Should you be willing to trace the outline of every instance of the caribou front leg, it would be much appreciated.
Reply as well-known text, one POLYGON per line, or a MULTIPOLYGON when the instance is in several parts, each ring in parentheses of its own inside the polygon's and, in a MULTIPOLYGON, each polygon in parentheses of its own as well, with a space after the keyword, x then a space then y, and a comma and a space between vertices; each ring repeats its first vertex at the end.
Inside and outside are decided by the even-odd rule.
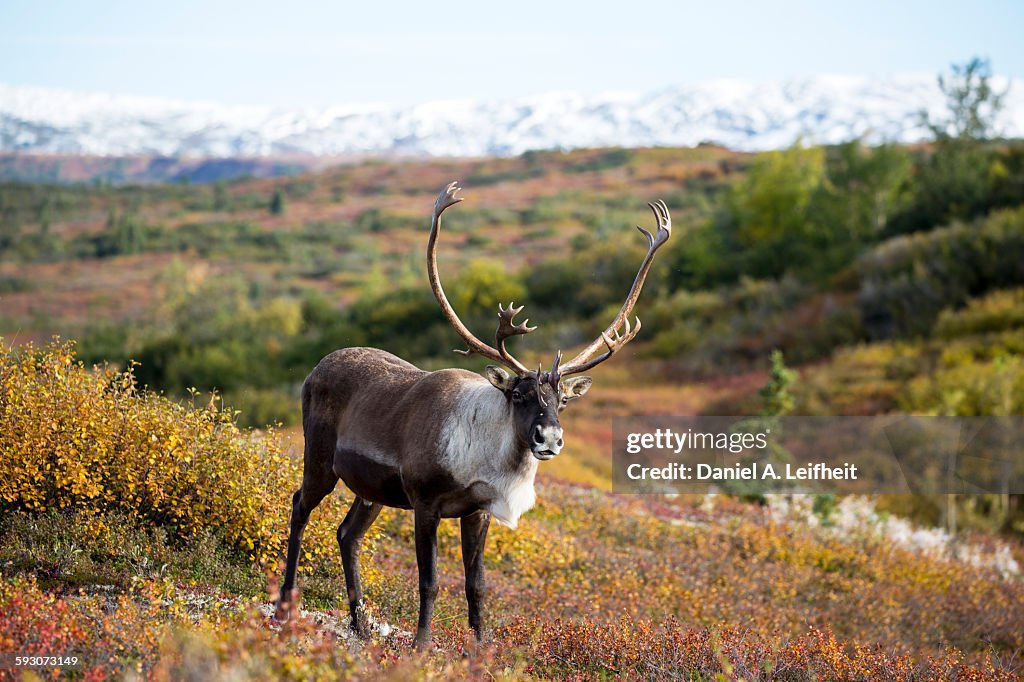
POLYGON ((437 532, 440 516, 436 509, 417 506, 414 511, 415 540, 418 570, 420 603, 418 624, 413 646, 420 651, 430 648, 431 640, 431 624, 435 601, 438 593, 438 580, 436 566, 437 542, 437 532))
POLYGON ((484 641, 484 627, 483 622, 486 593, 483 558, 487 534, 491 517, 489 513, 483 510, 461 518, 461 536, 463 559, 465 574, 465 589, 468 606, 468 619, 478 642, 484 641))

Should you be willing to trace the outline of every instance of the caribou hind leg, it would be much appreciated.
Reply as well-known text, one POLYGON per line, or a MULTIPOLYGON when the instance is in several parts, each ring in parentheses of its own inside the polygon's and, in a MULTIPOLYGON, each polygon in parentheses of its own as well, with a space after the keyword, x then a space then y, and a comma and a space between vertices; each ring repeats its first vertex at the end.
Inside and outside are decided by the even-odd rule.
POLYGON ((280 620, 288 620, 295 585, 297 569, 303 533, 311 513, 335 487, 339 479, 330 466, 334 448, 334 428, 329 421, 315 418, 315 409, 312 385, 308 377, 302 388, 302 414, 304 441, 303 479, 299 490, 293 495, 289 537, 285 570, 280 589, 280 595, 275 615, 280 620))
POLYGON ((357 497, 338 528, 337 535, 342 558, 352 628, 358 637, 365 640, 370 636, 369 621, 364 607, 359 570, 359 555, 363 537, 381 511, 382 505, 370 502, 357 497))
POLYGON ((275 613, 280 621, 287 621, 289 617, 289 609, 293 605, 292 593, 295 588, 295 576, 299 566, 299 551, 302 547, 302 533, 306 528, 310 512, 332 492, 339 479, 333 472, 317 472, 312 476, 307 465, 302 477, 302 485, 292 497, 292 525, 288 540, 288 558, 285 564, 285 576, 281 583, 281 593, 275 613))

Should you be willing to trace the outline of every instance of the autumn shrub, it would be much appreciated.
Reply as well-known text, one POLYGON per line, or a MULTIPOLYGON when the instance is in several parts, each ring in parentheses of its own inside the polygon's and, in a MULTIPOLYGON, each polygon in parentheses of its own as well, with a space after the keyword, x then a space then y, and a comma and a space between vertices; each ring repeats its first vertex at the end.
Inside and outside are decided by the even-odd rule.
POLYGON ((981 416, 1019 414, 1024 408, 1021 384, 1024 377, 1020 359, 1024 352, 1024 327, 1015 326, 1012 321, 1016 311, 1005 308, 1004 300, 1012 300, 1012 296, 998 292, 958 312, 943 312, 941 326, 950 336, 946 338, 927 340, 893 340, 837 349, 828 363, 806 369, 796 390, 796 414, 874 415, 895 412, 965 416, 981 416))
POLYGON ((970 300, 962 310, 946 309, 939 315, 934 332, 939 338, 948 339, 974 334, 989 333, 1024 328, 1024 288, 1018 288, 994 291, 982 297, 970 300))
MULTIPOLYGON (((119 372, 107 368, 87 369, 75 356, 72 343, 55 342, 41 348, 26 345, 0 354, 0 506, 30 511, 73 510, 92 525, 97 536, 107 530, 103 514, 117 509, 136 519, 164 527, 178 537, 191 537, 213 528, 230 543, 247 551, 251 561, 275 563, 286 535, 291 493, 299 486, 301 462, 284 455, 276 432, 242 432, 233 421, 234 413, 221 408, 215 397, 204 405, 194 401, 177 402, 138 389, 131 369, 119 372)), ((306 558, 324 555, 336 547, 329 518, 340 519, 340 511, 329 501, 321 514, 329 520, 307 533, 306 558)))
MULTIPOLYGON (((119 595, 94 590, 60 593, 43 589, 32 578, 0 579, 0 650, 32 655, 75 655, 81 661, 75 674, 85 680, 118 679, 136 674, 152 680, 195 679, 309 680, 316 679, 575 679, 669 680, 674 679, 771 680, 1016 680, 1014 669, 994 656, 969 656, 951 645, 928 655, 908 655, 887 643, 867 645, 842 639, 828 627, 805 626, 789 636, 763 632, 760 628, 723 623, 709 626, 687 625, 673 617, 655 619, 625 615, 606 620, 530 615, 512 617, 495 629, 495 642, 478 649, 470 660, 462 656, 468 641, 464 626, 438 622, 435 650, 427 656, 410 656, 408 633, 384 635, 359 648, 353 648, 333 617, 299 616, 281 628, 273 625, 255 603, 192 593, 163 580, 138 580, 119 595)), ((10 678, 9 671, 0 670, 0 680, 10 678)))
POLYGON ((614 624, 598 624, 587 621, 545 623, 521 618, 504 628, 503 637, 535 661, 534 671, 555 677, 579 679, 624 679, 647 680, 694 679, 752 680, 1014 680, 1013 673, 988 661, 978 664, 968 663, 961 652, 951 649, 938 656, 919 659, 877 647, 850 645, 841 641, 828 629, 809 628, 803 633, 782 642, 736 627, 688 628, 673 619, 660 623, 625 618, 614 624))
MULTIPOLYGON (((110 594, 100 591, 82 591, 65 594, 44 590, 35 579, 0 580, 0 652, 14 652, 27 656, 76 656, 79 664, 64 671, 85 680, 132 679, 136 674, 152 680, 213 680, 217 679, 290 680, 340 679, 378 667, 383 652, 373 647, 357 656, 350 652, 341 637, 301 617, 278 632, 268 626, 267 618, 252 603, 211 599, 183 591, 166 581, 139 580, 123 593, 110 594)), ((0 680, 15 679, 14 670, 0 668, 0 680)), ((58 668, 38 670, 47 678, 58 679, 58 668)))
POLYGON ((906 385, 900 397, 899 403, 902 408, 912 412, 954 416, 1018 415, 1024 413, 1024 358, 1014 356, 998 358, 991 362, 968 360, 949 367, 941 367, 931 374, 916 377, 906 385))
MULTIPOLYGON (((161 640, 173 623, 187 623, 187 616, 181 604, 165 598, 174 589, 164 582, 140 581, 124 594, 108 596, 102 593, 64 595, 42 589, 34 578, 0 581, 0 651, 28 656, 74 656, 80 660, 74 670, 86 680, 105 680, 119 677, 121 673, 157 656, 161 640)), ((13 669, 0 669, 0 679, 16 679, 13 669)))

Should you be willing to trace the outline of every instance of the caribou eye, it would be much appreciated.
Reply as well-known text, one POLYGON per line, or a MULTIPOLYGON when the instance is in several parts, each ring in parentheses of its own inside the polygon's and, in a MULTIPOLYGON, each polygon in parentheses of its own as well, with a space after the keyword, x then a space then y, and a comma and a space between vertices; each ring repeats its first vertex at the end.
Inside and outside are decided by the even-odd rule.
POLYGON ((520 403, 522 400, 522 395, 518 389, 513 391, 512 395, 512 399, 514 403, 520 403))
POLYGON ((569 400, 568 396, 563 396, 561 399, 561 403, 564 407, 565 404, 566 406, 569 401, 569 400))

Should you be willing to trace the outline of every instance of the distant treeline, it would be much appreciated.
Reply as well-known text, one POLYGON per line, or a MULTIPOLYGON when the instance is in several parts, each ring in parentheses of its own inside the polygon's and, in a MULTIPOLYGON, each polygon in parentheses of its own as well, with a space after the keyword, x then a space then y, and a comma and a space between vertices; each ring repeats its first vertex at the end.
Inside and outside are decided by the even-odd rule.
POLYGON ((0 152, 0 181, 31 183, 64 183, 91 182, 96 184, 195 183, 207 183, 249 177, 273 177, 296 174, 324 165, 312 158, 277 159, 271 158, 205 158, 142 156, 122 157, 26 154, 0 152))

